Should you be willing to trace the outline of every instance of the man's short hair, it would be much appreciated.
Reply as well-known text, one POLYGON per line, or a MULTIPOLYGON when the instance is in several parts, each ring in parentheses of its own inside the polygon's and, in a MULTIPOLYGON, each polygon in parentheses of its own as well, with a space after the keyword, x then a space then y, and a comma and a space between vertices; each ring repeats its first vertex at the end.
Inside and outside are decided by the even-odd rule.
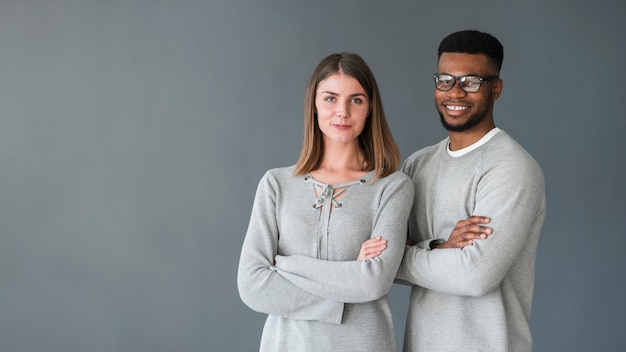
POLYGON ((451 34, 444 38, 441 42, 438 49, 438 57, 440 58, 442 53, 448 52, 453 53, 480 54, 487 56, 493 63, 499 72, 501 68, 503 60, 503 47, 499 40, 490 34, 474 30, 463 30, 451 34))

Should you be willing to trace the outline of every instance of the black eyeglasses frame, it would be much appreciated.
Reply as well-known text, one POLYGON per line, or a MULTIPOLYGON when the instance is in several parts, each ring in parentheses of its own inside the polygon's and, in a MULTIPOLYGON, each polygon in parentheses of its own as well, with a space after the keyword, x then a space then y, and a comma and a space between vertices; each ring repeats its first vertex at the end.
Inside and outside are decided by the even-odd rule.
POLYGON ((461 89, 467 93, 476 93, 480 91, 480 87, 483 82, 489 82, 499 80, 499 76, 491 76, 483 77, 476 75, 468 75, 459 77, 444 73, 434 73, 433 77, 435 81, 435 86, 437 90, 446 92, 452 90, 452 89, 458 80, 461 89), (469 77, 474 77, 479 79, 478 88, 474 91, 470 91, 466 90, 466 87, 462 83, 469 77), (445 75, 451 77, 452 83, 448 89, 441 89, 437 84, 440 75, 445 75))

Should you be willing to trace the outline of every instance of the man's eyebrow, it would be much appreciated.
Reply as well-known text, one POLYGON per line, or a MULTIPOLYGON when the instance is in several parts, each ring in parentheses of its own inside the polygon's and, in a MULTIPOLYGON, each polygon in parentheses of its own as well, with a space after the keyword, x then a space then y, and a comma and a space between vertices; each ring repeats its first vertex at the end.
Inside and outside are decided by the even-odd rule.
POLYGON ((454 77, 459 77, 472 76, 476 76, 483 77, 483 76, 477 73, 471 73, 465 74, 458 76, 456 76, 446 72, 440 72, 437 74, 442 75, 448 75, 454 77))

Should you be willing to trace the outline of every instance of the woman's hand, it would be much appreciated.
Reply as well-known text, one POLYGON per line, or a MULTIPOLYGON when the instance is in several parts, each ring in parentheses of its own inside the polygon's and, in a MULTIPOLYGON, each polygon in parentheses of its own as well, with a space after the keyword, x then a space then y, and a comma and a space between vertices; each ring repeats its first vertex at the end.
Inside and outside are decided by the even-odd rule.
POLYGON ((386 248, 387 240, 383 240, 381 236, 377 236, 366 241, 362 244, 360 253, 356 261, 363 261, 367 259, 372 259, 378 257, 386 248))

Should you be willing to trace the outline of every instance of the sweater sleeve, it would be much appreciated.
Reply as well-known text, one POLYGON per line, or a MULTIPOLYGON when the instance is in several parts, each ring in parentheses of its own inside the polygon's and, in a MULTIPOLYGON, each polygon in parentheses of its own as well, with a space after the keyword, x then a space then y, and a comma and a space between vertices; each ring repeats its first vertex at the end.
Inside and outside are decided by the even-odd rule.
POLYGON ((268 172, 259 183, 253 206, 249 226, 243 244, 239 263, 237 281, 239 293, 243 302, 253 310, 267 314, 272 314, 296 320, 315 320, 329 323, 340 324, 343 313, 343 303, 325 298, 311 293, 298 287, 276 272, 273 262, 277 252, 278 240, 278 230, 276 216, 276 184, 268 172))
MULTIPOLYGON (((485 173, 477 187, 474 214, 489 216, 492 220, 489 226, 493 228, 493 233, 488 239, 474 241, 474 245, 459 249, 438 249, 432 250, 422 245, 405 247, 403 260, 397 274, 397 281, 417 285, 446 294, 461 296, 482 296, 498 287, 505 275, 524 247, 526 241, 532 240, 532 236, 539 233, 545 213, 545 199, 543 174, 535 163, 513 164, 509 163, 496 171, 485 173)), ((447 238, 450 234, 437 233, 432 235, 433 238, 447 238)))
POLYGON ((380 202, 371 236, 381 236, 388 241, 387 248, 379 257, 362 261, 328 261, 299 255, 285 256, 277 256, 276 261, 276 267, 280 274, 299 287, 307 291, 334 301, 339 301, 349 303, 359 303, 372 301, 381 297, 387 293, 392 284, 403 254, 407 231, 407 221, 413 197, 413 186, 409 179, 403 176, 399 181, 395 183, 383 192, 380 202))

